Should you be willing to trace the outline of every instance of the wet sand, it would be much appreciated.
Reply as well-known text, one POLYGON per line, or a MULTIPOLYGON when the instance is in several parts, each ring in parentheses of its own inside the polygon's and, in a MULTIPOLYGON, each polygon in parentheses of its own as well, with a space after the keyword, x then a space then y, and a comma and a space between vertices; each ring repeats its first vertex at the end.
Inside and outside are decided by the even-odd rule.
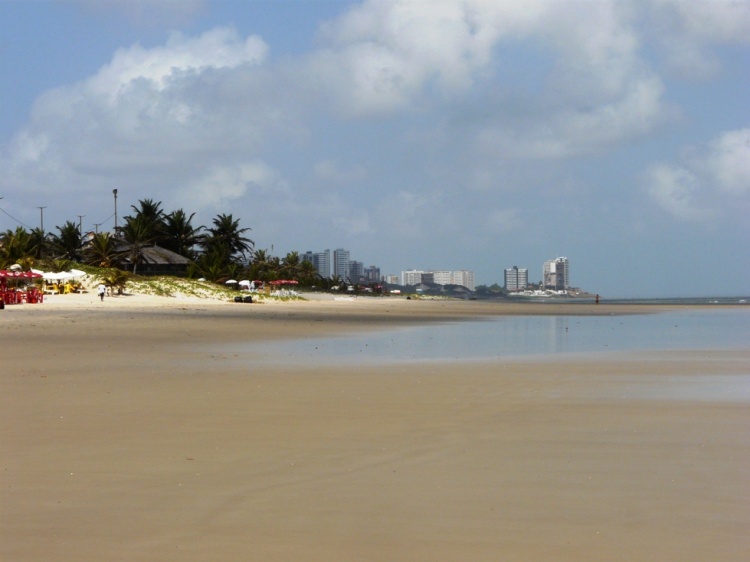
POLYGON ((212 352, 206 344, 320 335, 497 314, 602 314, 653 311, 660 309, 580 305, 488 304, 476 302, 367 299, 255 305, 122 297, 98 302, 86 295, 65 295, 39 306, 25 305, 0 312, 4 356, 0 387, 0 561, 188 560, 261 561, 624 560, 741 561, 750 551, 750 409, 742 395, 719 400, 700 397, 701 385, 749 384, 750 350, 620 354, 571 360, 342 367, 244 363, 232 354, 212 352), (668 387, 676 380, 698 391, 670 396, 668 387))

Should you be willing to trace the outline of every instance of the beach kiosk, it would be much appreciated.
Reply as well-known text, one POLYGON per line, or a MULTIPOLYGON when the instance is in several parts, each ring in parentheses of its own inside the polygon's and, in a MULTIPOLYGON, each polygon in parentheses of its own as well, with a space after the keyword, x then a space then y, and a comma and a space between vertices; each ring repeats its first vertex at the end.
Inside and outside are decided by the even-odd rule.
POLYGON ((23 290, 19 286, 18 281, 28 281, 42 277, 42 275, 36 272, 15 270, 0 270, 0 301, 3 308, 7 304, 21 304, 26 303, 35 304, 43 302, 43 294, 39 289, 34 286, 24 285, 23 290), (13 286, 8 285, 9 280, 14 281, 13 286))

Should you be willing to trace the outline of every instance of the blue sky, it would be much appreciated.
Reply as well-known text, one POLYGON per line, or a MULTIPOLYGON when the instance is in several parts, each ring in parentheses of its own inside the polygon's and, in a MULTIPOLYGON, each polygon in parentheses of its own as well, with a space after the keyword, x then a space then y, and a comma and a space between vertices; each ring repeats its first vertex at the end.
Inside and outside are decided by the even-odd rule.
POLYGON ((472 269, 479 284, 501 283, 504 267, 528 267, 531 280, 540 280, 543 260, 568 256, 572 284, 608 296, 741 295, 750 293, 750 2, 739 1, 379 0, 360 2, 336 1, 0 1, 0 208, 0 229, 39 225, 42 205, 46 231, 82 215, 84 230, 113 228, 113 189, 117 187, 119 217, 145 197, 162 202, 163 209, 196 212, 196 224, 208 224, 217 213, 231 213, 252 231, 256 247, 281 254, 347 247, 352 258, 394 274, 406 269, 472 269))

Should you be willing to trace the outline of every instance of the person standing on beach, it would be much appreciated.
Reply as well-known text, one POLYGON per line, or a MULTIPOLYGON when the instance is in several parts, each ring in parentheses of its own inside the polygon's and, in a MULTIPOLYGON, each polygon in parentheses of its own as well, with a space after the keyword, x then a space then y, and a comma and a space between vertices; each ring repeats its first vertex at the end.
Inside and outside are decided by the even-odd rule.
POLYGON ((106 290, 106 288, 104 284, 100 284, 98 287, 98 294, 100 298, 101 301, 103 302, 106 290))

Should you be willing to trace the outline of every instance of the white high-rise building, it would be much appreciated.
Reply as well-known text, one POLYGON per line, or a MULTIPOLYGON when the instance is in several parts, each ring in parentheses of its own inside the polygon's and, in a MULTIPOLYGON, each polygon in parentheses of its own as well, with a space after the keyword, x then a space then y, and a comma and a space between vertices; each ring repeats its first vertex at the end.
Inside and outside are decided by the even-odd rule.
POLYGON ((419 285, 422 281, 422 276, 425 271, 417 270, 408 270, 401 272, 401 285, 407 286, 410 285, 419 285))
POLYGON ((350 257, 350 252, 340 248, 333 251, 333 275, 338 276, 341 280, 345 280, 349 277, 350 257))
POLYGON ((475 276, 473 271, 467 270, 452 271, 452 283, 450 284, 460 285, 465 287, 472 291, 476 290, 475 289, 475 276))
POLYGON ((473 271, 465 270, 452 271, 444 270, 430 270, 426 271, 420 270, 410 270, 406 271, 402 271, 401 276, 402 285, 417 285, 423 282, 427 282, 442 285, 460 285, 466 287, 471 290, 475 290, 475 279, 473 271))
POLYGON ((544 261, 543 272, 543 283, 545 288, 560 291, 566 290, 570 287, 569 268, 569 260, 565 257, 559 257, 553 260, 544 261))

